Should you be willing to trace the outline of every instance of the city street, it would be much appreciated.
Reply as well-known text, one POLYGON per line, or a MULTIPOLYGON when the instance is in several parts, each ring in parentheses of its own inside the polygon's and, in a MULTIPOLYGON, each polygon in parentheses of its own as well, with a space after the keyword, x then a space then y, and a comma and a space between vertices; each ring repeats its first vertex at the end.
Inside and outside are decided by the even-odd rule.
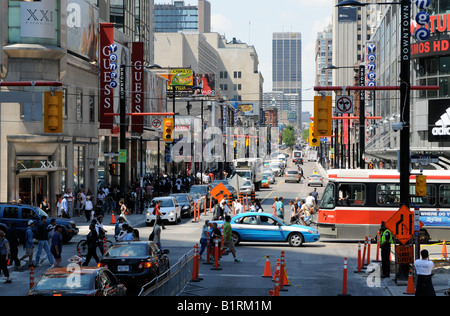
MULTIPOLYGON (((359 274, 353 273, 357 268, 357 244, 353 242, 336 242, 322 239, 319 243, 305 244, 299 248, 292 248, 286 243, 241 243, 237 248, 237 257, 242 259, 242 263, 234 263, 231 253, 220 260, 221 271, 210 270, 212 266, 200 263, 199 274, 202 281, 188 285, 182 295, 223 296, 241 297, 246 296, 268 296, 274 285, 272 278, 262 278, 266 262, 266 255, 270 258, 272 273, 283 250, 285 254, 286 268, 289 285, 279 296, 335 296, 343 292, 343 278, 344 258, 348 258, 348 276, 347 293, 356 296, 369 296, 402 295, 405 286, 396 287, 392 280, 383 279, 378 287, 369 284, 375 280, 365 273, 359 274)), ((167 225, 161 236, 163 248, 170 250, 169 258, 172 264, 199 242, 202 225, 206 219, 212 220, 212 215, 202 215, 198 222, 185 218, 177 225, 167 225)), ((272 197, 283 196, 286 206, 290 199, 306 197, 313 189, 305 184, 285 183, 283 177, 278 177, 276 184, 257 193, 257 197, 262 199, 264 212, 272 212, 272 197)), ((22 272, 12 271, 12 284, 0 284, 0 295, 25 296, 29 286, 29 271, 26 267, 22 272)), ((76 254, 76 244, 88 233, 88 227, 83 218, 76 218, 80 233, 68 244, 63 246, 63 263, 67 263, 69 257, 76 254)), ((153 227, 145 227, 145 215, 130 215, 130 222, 139 229, 141 240, 147 240, 153 227)), ((315 170, 323 172, 316 163, 305 163, 304 172, 307 176, 315 170)), ((112 240, 113 225, 109 225, 112 216, 106 216, 105 221, 108 239, 112 240)), ((48 268, 48 260, 40 267, 35 269, 35 280, 48 268)), ((438 295, 443 295, 444 283, 440 285, 438 295)), ((371 258, 375 259, 375 246, 372 246, 371 258)), ((318 187, 319 199, 324 188, 318 187)), ((434 252, 439 252, 438 247, 434 247, 434 252)), ((92 259, 90 266, 96 264, 92 259)), ((24 250, 20 249, 19 258, 24 250)))

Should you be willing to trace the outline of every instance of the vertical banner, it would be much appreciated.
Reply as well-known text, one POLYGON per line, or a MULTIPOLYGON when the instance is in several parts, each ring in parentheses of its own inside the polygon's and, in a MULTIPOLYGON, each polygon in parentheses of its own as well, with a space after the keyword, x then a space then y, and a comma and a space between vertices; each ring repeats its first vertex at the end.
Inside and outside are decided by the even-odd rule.
POLYGON ((111 50, 110 46, 114 44, 114 23, 101 23, 100 26, 100 92, 99 113, 100 129, 113 129, 114 116, 104 116, 108 113, 114 113, 114 94, 113 92, 115 84, 111 87, 111 82, 117 83, 111 79, 111 75, 115 69, 111 69, 111 58, 114 54, 111 50))
MULTIPOLYGON (((144 52, 144 42, 133 42, 132 49, 132 109, 132 113, 143 113, 144 107, 144 68, 143 64, 144 52)), ((144 116, 132 116, 132 132, 137 133, 144 133, 143 123, 144 124, 144 116)))

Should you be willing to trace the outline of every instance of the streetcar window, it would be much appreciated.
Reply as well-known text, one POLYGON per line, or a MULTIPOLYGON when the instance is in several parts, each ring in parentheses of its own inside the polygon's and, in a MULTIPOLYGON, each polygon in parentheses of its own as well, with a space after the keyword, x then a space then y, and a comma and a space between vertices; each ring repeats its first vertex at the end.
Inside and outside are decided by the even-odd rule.
POLYGON ((326 188, 324 192, 323 196, 321 200, 319 208, 328 209, 333 209, 335 206, 335 186, 333 183, 329 183, 326 188))
POLYGON ((400 200, 400 185, 398 184, 379 184, 377 187, 377 193, 376 191, 377 200, 377 204, 381 206, 388 205, 398 205, 400 200))
POLYGON ((440 205, 443 206, 450 206, 450 185, 441 185, 439 189, 439 193, 440 205))
POLYGON ((340 184, 338 192, 338 205, 345 206, 364 206, 366 201, 366 190, 365 185, 361 184, 340 184))

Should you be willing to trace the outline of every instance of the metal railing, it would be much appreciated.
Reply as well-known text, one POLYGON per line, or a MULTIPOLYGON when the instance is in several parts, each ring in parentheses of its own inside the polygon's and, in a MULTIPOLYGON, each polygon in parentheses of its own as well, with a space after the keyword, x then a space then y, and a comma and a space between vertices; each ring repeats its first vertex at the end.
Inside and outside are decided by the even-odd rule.
POLYGON ((194 256, 194 249, 185 254, 167 271, 163 274, 158 276, 154 279, 142 287, 138 296, 178 296, 184 292, 188 294, 185 289, 192 277, 193 262, 194 256))

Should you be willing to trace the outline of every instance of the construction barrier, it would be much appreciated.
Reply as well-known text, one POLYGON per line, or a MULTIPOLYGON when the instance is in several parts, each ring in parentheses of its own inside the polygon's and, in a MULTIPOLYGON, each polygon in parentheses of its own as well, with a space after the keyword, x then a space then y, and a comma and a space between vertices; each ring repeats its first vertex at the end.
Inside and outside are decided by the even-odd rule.
POLYGON ((215 238, 215 247, 214 252, 215 260, 214 267, 211 268, 211 270, 221 270, 223 269, 219 267, 219 253, 220 251, 218 238, 215 238))
POLYGON ((362 273, 361 268, 362 270, 362 265, 361 248, 361 243, 362 242, 358 241, 358 266, 357 271, 354 272, 357 273, 362 273))
POLYGON ((403 294, 410 295, 415 295, 414 277, 413 276, 411 268, 410 271, 408 279, 407 288, 407 289, 405 293, 403 294))
POLYGON ((199 248, 197 243, 194 247, 194 257, 193 262, 192 277, 191 282, 198 282, 204 279, 200 278, 199 277, 199 248))
POLYGON ((34 270, 34 266, 30 266, 30 289, 32 289, 34 287, 35 283, 34 274, 35 274, 34 270))
POLYGON ((112 211, 111 224, 116 224, 115 216, 114 211, 112 211))
POLYGON ((347 270, 347 258, 345 258, 344 261, 343 278, 343 287, 342 294, 338 296, 350 296, 347 292, 347 275, 348 277, 347 270))
POLYGON ((257 192, 253 191, 251 193, 251 201, 252 203, 256 202, 256 193, 257 192))
POLYGON ((280 265, 280 259, 277 259, 277 264, 276 269, 274 275, 274 281, 275 283, 274 290, 270 290, 269 293, 270 296, 279 296, 280 286, 280 265))

